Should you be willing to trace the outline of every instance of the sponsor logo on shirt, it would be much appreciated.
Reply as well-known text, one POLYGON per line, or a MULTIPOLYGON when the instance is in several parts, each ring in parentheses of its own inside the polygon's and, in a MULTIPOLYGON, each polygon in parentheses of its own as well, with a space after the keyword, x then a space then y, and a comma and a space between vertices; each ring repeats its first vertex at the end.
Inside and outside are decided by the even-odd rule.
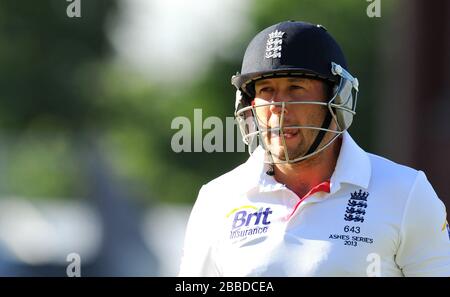
POLYGON ((328 238, 334 240, 338 240, 343 242, 345 246, 351 246, 356 247, 362 244, 372 244, 374 241, 374 239, 370 237, 364 236, 363 227, 353 223, 363 223, 365 218, 366 210, 368 206, 367 201, 369 194, 368 192, 365 192, 361 190, 351 193, 346 208, 344 219, 346 222, 343 228, 344 234, 340 234, 336 233, 330 234, 328 238))
POLYGON ((446 220, 443 225, 442 227, 442 231, 444 231, 446 228, 449 238, 450 241, 450 229, 448 221, 446 220))
POLYGON ((238 208, 235 208, 229 212, 226 216, 227 218, 231 218, 231 230, 229 234, 229 239, 233 240, 233 241, 246 239, 250 237, 256 237, 263 234, 267 233, 270 223, 271 225, 270 216, 272 213, 271 207, 262 207, 258 208, 254 206, 250 205, 246 205, 238 208))

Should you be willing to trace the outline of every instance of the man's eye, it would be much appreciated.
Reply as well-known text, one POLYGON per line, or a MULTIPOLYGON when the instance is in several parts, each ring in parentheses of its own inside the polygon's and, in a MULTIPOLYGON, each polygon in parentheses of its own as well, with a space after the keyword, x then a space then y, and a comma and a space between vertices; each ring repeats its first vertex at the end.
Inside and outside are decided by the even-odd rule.
POLYGON ((297 85, 292 85, 291 87, 290 85, 290 89, 294 90, 305 89, 301 86, 297 85))
POLYGON ((273 91, 272 90, 272 88, 268 87, 264 87, 260 89, 259 92, 260 93, 265 93, 273 91))

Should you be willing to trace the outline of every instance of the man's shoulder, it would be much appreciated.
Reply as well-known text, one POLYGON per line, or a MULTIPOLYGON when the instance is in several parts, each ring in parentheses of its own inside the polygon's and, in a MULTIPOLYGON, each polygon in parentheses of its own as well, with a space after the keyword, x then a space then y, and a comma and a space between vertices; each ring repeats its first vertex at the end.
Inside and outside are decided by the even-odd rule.
POLYGON ((398 163, 385 157, 371 153, 367 153, 371 161, 372 165, 380 169, 384 170, 388 172, 392 172, 409 175, 408 174, 416 175, 419 171, 415 169, 406 165, 398 163))
POLYGON ((250 172, 249 164, 246 162, 241 164, 229 171, 213 179, 203 186, 206 188, 211 189, 219 189, 228 188, 231 186, 238 186, 242 183, 248 178, 250 174, 256 174, 256 172, 250 172))
POLYGON ((261 148, 257 148, 245 162, 239 165, 233 169, 213 179, 203 186, 204 188, 211 189, 217 189, 221 190, 226 189, 227 193, 228 192, 234 189, 239 190, 243 189, 247 189, 252 184, 257 184, 265 166, 264 159, 264 152, 261 148))
POLYGON ((372 170, 372 175, 375 179, 384 181, 387 183, 394 184, 400 187, 404 186, 408 188, 413 185, 420 171, 408 166, 401 164, 395 162, 391 160, 381 156, 370 153, 368 153, 371 162, 372 170))

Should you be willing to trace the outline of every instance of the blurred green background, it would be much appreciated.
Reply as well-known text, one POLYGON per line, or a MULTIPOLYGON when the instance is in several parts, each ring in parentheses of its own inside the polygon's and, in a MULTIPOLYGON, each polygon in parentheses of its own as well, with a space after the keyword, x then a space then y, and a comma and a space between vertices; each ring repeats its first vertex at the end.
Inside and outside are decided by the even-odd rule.
MULTIPOLYGON (((143 199, 148 199, 149 193, 166 202, 192 202, 202 184, 236 166, 248 157, 248 153, 173 153, 170 142, 175 130, 170 129, 171 121, 178 116, 185 116, 193 120, 193 108, 203 108, 203 119, 209 116, 217 116, 223 119, 233 116, 234 90, 230 83, 231 75, 238 71, 246 45, 255 33, 271 24, 288 19, 303 20, 324 25, 342 45, 352 70, 360 79, 361 87, 357 121, 351 131, 363 146, 370 149, 373 145, 373 106, 376 94, 379 59, 377 53, 382 20, 368 18, 366 14, 367 1, 339 1, 339 5, 324 1, 247 1, 245 13, 237 13, 237 17, 246 18, 246 26, 237 29, 224 46, 229 52, 228 56, 211 53, 201 58, 185 78, 173 80, 168 73, 166 80, 155 80, 134 70, 132 66, 117 62, 117 52, 109 40, 114 28, 111 24, 120 20, 121 6, 115 1, 81 1, 82 18, 68 18, 65 11, 69 2, 59 0, 34 2, 6 0, 0 3, 0 123, 3 155, 1 187, 1 194, 25 196, 35 199, 63 199, 86 196, 84 161, 78 152, 88 139, 94 139, 118 176, 130 182, 143 199)), ((178 28, 182 33, 195 35, 194 41, 207 48, 210 42, 203 32, 183 32, 183 28, 178 28)), ((391 1, 383 3, 383 17, 389 17, 391 6, 391 1)), ((221 27, 236 21, 232 19, 220 19, 221 27)), ((177 65, 169 63, 165 67, 177 72, 177 65)), ((193 53, 177 52, 186 59, 193 53)), ((208 23, 199 19, 203 31, 208 23)), ((154 39, 154 50, 158 51, 158 40, 154 39)), ((160 27, 155 30, 172 30, 177 29, 160 27)), ((148 38, 153 38, 149 29, 148 38)), ((174 11, 177 3, 172 3, 174 11)))
MULTIPOLYGON (((191 121, 194 136, 194 109, 202 109, 203 120, 210 116, 226 119, 233 116, 235 91, 230 82, 231 76, 239 71, 246 46, 257 32, 275 23, 285 20, 300 20, 322 24, 336 38, 345 52, 350 70, 360 81, 357 115, 350 130, 353 137, 365 150, 379 154, 398 162, 424 170, 442 200, 448 204, 450 195, 447 179, 450 160, 447 156, 450 146, 450 3, 444 0, 432 1, 380 0, 381 17, 368 18, 367 9, 372 2, 361 0, 242 0, 212 1, 190 0, 81 0, 81 18, 67 16, 67 7, 72 3, 64 0, 1 0, 0 5, 0 198, 18 197, 37 204, 82 201, 96 204, 113 218, 102 223, 106 226, 115 220, 121 223, 134 215, 127 213, 122 217, 114 211, 127 208, 111 202, 113 197, 124 198, 141 209, 150 209, 157 204, 184 205, 189 210, 203 184, 237 166, 248 158, 248 152, 174 152, 171 147, 172 136, 179 130, 171 129, 171 122, 178 117, 188 117, 191 121)), ((182 235, 174 245, 179 248, 182 235)), ((183 230, 187 216, 180 224, 183 230)), ((203 128, 203 137, 210 131, 203 128)))

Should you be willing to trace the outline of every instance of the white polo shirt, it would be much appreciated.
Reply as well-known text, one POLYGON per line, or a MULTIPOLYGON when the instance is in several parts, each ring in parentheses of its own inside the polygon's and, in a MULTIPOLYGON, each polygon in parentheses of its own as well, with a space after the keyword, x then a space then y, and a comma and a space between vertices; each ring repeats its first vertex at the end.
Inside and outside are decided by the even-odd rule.
POLYGON ((343 136, 342 147, 328 189, 326 183, 322 184, 310 195, 301 199, 292 191, 276 181, 273 177, 266 174, 267 166, 263 163, 264 151, 260 148, 242 165, 203 186, 192 211, 187 228, 180 276, 450 276, 450 244, 445 207, 436 195, 424 173, 395 163, 375 155, 364 152, 346 132, 343 136))

